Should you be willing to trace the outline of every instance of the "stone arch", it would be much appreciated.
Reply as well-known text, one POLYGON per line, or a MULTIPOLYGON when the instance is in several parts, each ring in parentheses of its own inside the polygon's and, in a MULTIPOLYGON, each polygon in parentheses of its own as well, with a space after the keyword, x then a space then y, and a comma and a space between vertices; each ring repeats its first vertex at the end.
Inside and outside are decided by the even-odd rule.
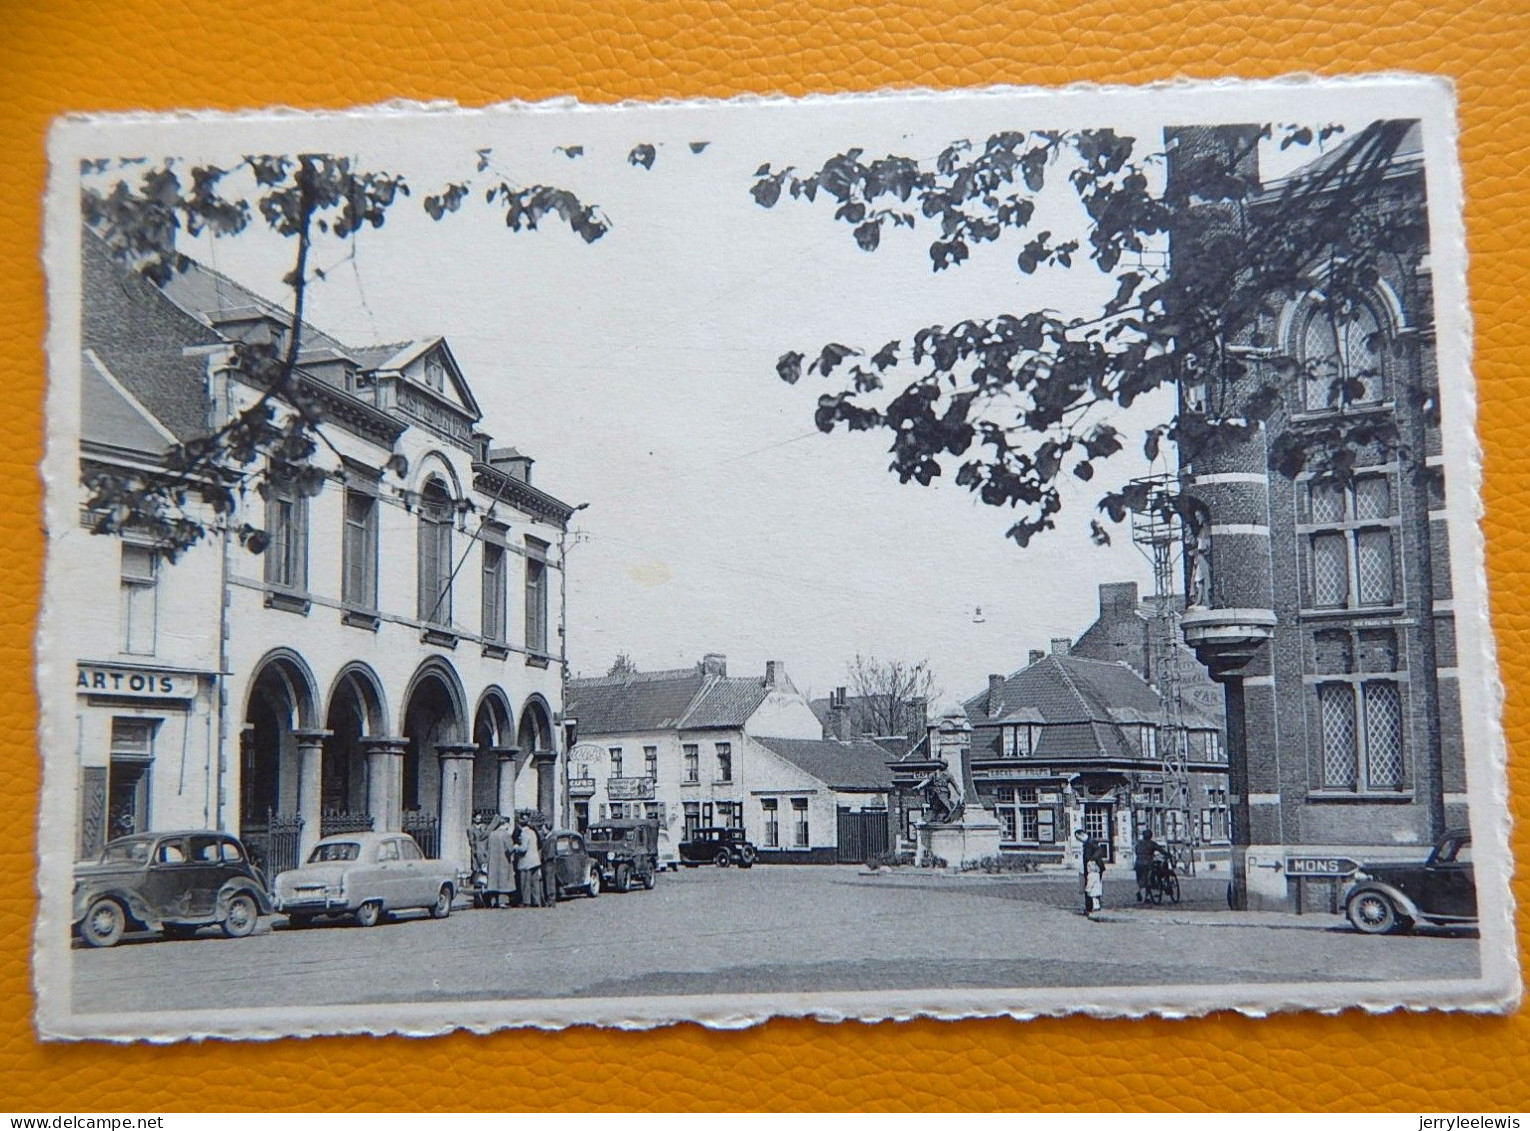
POLYGON ((549 751, 555 748, 552 724, 552 711, 545 698, 539 693, 533 693, 523 704, 517 736, 517 744, 526 753, 549 751))
POLYGON ((431 656, 418 666, 407 687, 402 701, 399 732, 407 741, 403 762, 402 807, 405 812, 416 811, 431 815, 438 810, 440 795, 440 771, 437 754, 440 747, 465 743, 468 727, 467 700, 461 680, 452 665, 441 656, 431 656))
MULTIPOLYGON (((296 864, 298 844, 292 835, 302 808, 317 809, 317 797, 303 796, 301 737, 310 736, 319 721, 317 684, 305 659, 289 647, 270 650, 254 666, 247 688, 239 746, 239 828, 262 865, 279 870, 296 864)), ((304 842, 310 842, 318 833, 305 825, 300 829, 304 842)))
POLYGON ((368 665, 356 660, 344 666, 332 682, 328 696, 324 727, 329 732, 324 741, 321 794, 326 823, 334 813, 361 814, 367 807, 366 759, 362 739, 387 734, 386 701, 380 679, 368 665))
POLYGON ((317 682, 306 660, 292 648, 278 647, 267 652, 254 666, 246 697, 246 714, 257 696, 285 700, 290 709, 288 724, 292 729, 312 729, 317 725, 319 716, 317 682))
POLYGON ((445 454, 438 450, 432 449, 422 454, 415 465, 413 480, 409 488, 417 495, 422 492, 432 478, 443 479, 453 501, 465 498, 465 489, 455 466, 445 454))
MULTIPOLYGON (((473 808, 476 814, 491 810, 511 816, 503 802, 513 795, 513 789, 503 789, 500 780, 502 769, 499 751, 515 745, 515 731, 508 697, 500 687, 491 684, 480 696, 473 717, 472 741, 476 747, 473 782, 473 808)), ((505 764, 502 772, 512 775, 516 772, 513 765, 505 764)))

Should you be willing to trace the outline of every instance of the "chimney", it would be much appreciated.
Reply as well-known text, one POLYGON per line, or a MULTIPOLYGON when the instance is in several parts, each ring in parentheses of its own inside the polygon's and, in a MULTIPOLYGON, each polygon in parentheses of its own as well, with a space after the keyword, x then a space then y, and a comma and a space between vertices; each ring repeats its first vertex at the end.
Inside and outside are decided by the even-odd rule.
POLYGON ((1105 619, 1112 614, 1119 615, 1131 615, 1136 612, 1138 604, 1138 587, 1136 582, 1126 581, 1099 584, 1099 613, 1101 619, 1105 619))
POLYGON ((725 677, 727 673, 726 654, 712 653, 706 653, 698 666, 703 675, 725 677))
POLYGON ((1003 712, 1003 689, 1006 678, 1001 674, 989 674, 988 679, 987 713, 990 718, 998 718, 1003 712))
POLYGON ((842 740, 850 738, 849 731, 851 723, 848 705, 847 688, 838 686, 830 694, 830 716, 826 724, 827 737, 842 740))
POLYGON ((1066 637, 1052 638, 1050 642, 1052 656, 1069 656, 1071 649, 1071 639, 1066 637))
POLYGON ((1030 649, 1028 656, 1028 666, 1033 665, 1045 658, 1046 652, 1041 649, 1030 649))
POLYGON ((773 690, 785 681, 785 673, 784 664, 778 660, 772 660, 766 662, 764 680, 764 685, 767 690, 773 690))

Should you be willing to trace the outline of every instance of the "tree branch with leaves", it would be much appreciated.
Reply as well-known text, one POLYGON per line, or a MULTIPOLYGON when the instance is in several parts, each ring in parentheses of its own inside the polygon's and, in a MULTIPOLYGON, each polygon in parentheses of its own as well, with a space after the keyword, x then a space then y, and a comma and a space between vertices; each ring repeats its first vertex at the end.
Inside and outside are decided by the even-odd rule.
MULTIPOLYGON (((1065 476, 1089 483, 1104 463, 1134 442, 1113 417, 1156 390, 1204 384, 1208 394, 1149 423, 1137 441, 1146 460, 1155 461, 1167 440, 1183 462, 1249 435, 1281 407, 1292 380, 1321 380, 1325 376, 1240 337, 1268 305, 1320 288, 1322 305, 1338 326, 1352 317, 1381 274, 1382 260, 1421 247, 1422 204, 1386 193, 1386 180, 1409 122, 1374 122, 1275 191, 1260 182, 1255 155, 1263 142, 1286 148, 1323 145, 1341 131, 1336 126, 1268 125, 1220 131, 1217 143, 1190 153, 1143 152, 1139 140, 1108 130, 1000 132, 981 145, 955 141, 930 161, 892 154, 868 161, 859 148, 831 157, 813 172, 761 165, 749 191, 767 210, 785 201, 830 205, 861 250, 875 252, 889 230, 928 230, 932 271, 951 269, 1009 237, 1020 278, 1092 265, 1114 294, 1094 309, 1066 312, 1041 304, 944 325, 927 325, 879 346, 856 347, 837 342, 781 355, 775 371, 788 384, 815 375, 839 386, 819 397, 814 417, 818 429, 888 432, 891 471, 905 484, 949 476, 987 504, 1020 512, 1006 535, 1022 547, 1057 523, 1065 476), (1077 214, 1076 233, 1034 230, 1039 202, 1060 173, 1077 214), (1267 374, 1249 394, 1243 377, 1261 349, 1272 354, 1267 374)), ((1343 418, 1315 437, 1282 442, 1270 457, 1278 473, 1344 477, 1358 448, 1404 443, 1386 420, 1343 418)), ((1112 522, 1150 506, 1173 505, 1174 495, 1132 484, 1101 493, 1098 509, 1112 522)), ((1335 397, 1364 375, 1332 373, 1335 397)), ((1096 543, 1110 540, 1098 516, 1089 523, 1096 543)), ((1039 280, 1021 294, 1046 293, 1039 280)))

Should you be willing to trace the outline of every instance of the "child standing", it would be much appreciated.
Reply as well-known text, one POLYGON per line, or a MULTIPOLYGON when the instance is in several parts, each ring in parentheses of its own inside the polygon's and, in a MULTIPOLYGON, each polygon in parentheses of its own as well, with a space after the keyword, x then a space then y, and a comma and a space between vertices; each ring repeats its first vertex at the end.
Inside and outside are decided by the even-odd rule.
POLYGON ((1096 860, 1086 863, 1085 894, 1086 917, 1093 918, 1094 914, 1102 909, 1103 903, 1103 862, 1096 860))

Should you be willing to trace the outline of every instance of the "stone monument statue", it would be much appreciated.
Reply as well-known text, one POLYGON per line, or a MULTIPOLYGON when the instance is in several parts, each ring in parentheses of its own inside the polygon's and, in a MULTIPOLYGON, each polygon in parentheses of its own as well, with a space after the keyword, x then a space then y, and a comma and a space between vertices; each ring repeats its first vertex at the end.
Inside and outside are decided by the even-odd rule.
POLYGON ((980 804, 972 779, 970 764, 972 729, 963 707, 956 705, 942 713, 928 729, 930 759, 938 765, 917 785, 924 798, 928 819, 918 824, 918 862, 925 865, 941 862, 953 868, 999 855, 1000 823, 980 804))

